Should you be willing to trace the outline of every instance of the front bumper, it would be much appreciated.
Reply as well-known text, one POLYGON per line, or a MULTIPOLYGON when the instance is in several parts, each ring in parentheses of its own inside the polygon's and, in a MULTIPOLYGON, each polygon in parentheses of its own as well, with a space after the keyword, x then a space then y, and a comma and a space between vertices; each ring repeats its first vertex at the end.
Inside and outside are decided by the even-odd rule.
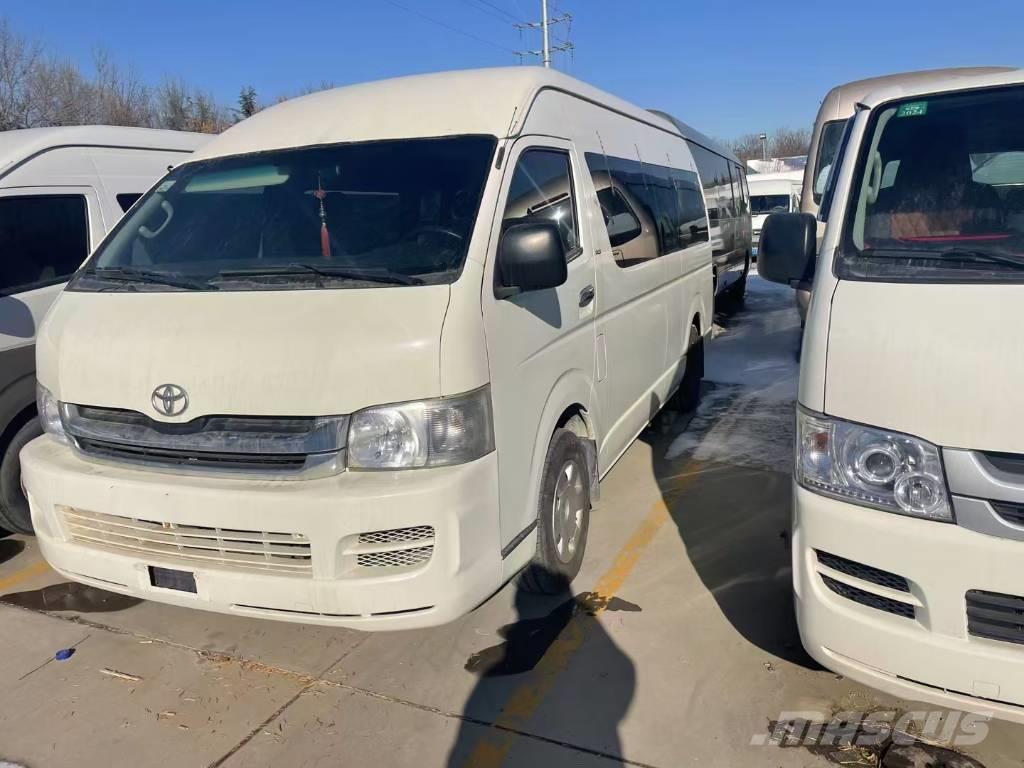
POLYGON ((966 596, 972 589, 1009 595, 1024 595, 1024 543, 985 535, 954 525, 905 517, 826 498, 794 485, 793 563, 797 618, 803 645, 817 662, 850 678, 893 695, 1024 722, 1024 645, 972 636, 968 631, 966 596), (890 588, 825 566, 819 551, 906 578, 908 592, 890 588), (877 606, 892 606, 891 601, 912 607, 913 616, 897 615, 877 606), (844 596, 828 586, 827 579, 839 584, 844 596))
POLYGON ((304 481, 267 481, 167 472, 93 463, 45 436, 30 443, 21 454, 23 478, 41 551, 55 569, 72 579, 135 597, 189 607, 290 621, 377 630, 422 627, 445 623, 473 609, 500 586, 502 578, 498 517, 497 462, 495 453, 461 466, 394 472, 348 472, 329 478, 304 481), (277 572, 249 563, 217 561, 222 553, 186 547, 176 554, 169 536, 182 529, 201 534, 259 540, 286 534, 308 546, 308 566, 302 572, 277 572), (432 552, 426 561, 397 567, 378 558, 365 559, 376 567, 365 567, 354 551, 392 547, 361 544, 366 534, 432 528, 432 552), (96 517, 95 529, 106 529, 111 519, 145 530, 135 531, 134 551, 84 538, 69 522, 69 511, 96 517), (189 571, 195 575, 195 594, 152 586, 151 567, 189 571))

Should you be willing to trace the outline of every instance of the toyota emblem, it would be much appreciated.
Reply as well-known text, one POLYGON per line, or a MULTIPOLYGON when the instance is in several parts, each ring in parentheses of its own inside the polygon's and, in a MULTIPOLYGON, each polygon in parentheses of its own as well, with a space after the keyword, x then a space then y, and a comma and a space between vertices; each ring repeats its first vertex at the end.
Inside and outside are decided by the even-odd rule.
POLYGON ((164 384, 157 387, 153 392, 151 398, 151 403, 155 410, 162 415, 171 417, 181 415, 188 407, 188 397, 186 391, 181 387, 174 384, 164 384))

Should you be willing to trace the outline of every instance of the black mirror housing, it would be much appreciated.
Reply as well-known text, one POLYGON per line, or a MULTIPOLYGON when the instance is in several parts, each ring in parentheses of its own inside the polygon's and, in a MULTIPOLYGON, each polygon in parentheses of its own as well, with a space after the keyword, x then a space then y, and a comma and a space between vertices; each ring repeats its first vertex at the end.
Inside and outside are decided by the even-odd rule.
POLYGON ((767 280, 792 286, 808 280, 813 276, 816 254, 816 218, 809 213, 778 213, 767 216, 761 231, 758 252, 758 273, 767 280))
POLYGON ((565 249, 558 226, 555 222, 547 220, 534 220, 512 224, 504 230, 499 243, 496 270, 495 295, 499 298, 508 298, 519 293, 555 288, 566 282, 568 276, 565 249))

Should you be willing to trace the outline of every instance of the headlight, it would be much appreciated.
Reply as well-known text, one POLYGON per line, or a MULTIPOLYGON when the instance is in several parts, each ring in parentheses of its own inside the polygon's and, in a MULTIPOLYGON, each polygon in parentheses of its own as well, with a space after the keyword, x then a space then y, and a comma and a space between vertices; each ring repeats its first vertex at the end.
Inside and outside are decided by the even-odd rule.
POLYGON ((348 440, 348 466, 353 469, 376 470, 450 465, 472 461, 494 450, 489 386, 469 393, 453 397, 368 408, 351 416, 348 440))
POLYGON ((36 389, 36 398, 38 415, 43 431, 61 443, 67 445, 68 441, 61 418, 59 403, 53 395, 47 389, 37 382, 36 389))
POLYGON ((939 449, 930 443, 908 435, 864 426, 807 412, 798 407, 795 470, 797 483, 810 490, 884 510, 935 520, 953 521, 939 449))

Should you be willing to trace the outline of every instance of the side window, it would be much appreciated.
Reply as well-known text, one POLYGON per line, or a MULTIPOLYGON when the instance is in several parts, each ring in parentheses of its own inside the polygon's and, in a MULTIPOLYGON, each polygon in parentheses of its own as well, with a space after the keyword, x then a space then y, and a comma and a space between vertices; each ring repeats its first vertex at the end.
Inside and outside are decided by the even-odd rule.
POLYGON ((738 211, 738 215, 743 216, 747 215, 748 211, 748 200, 746 178, 745 170, 739 166, 734 166, 734 170, 736 174, 737 207, 738 211))
POLYGON ((671 175, 677 198, 677 202, 680 213, 679 231, 683 248, 709 239, 708 228, 708 223, 697 175, 694 171, 671 169, 671 175))
POLYGON ((614 186, 609 186, 597 191, 597 195, 611 246, 617 248, 639 237, 642 233, 641 223, 622 194, 614 186))
POLYGON ((579 234, 569 154, 563 151, 544 149, 530 149, 521 154, 512 177, 502 226, 538 218, 553 220, 559 226, 568 259, 575 258, 580 252, 579 234))
POLYGON ((131 206, 143 195, 140 193, 121 193, 116 195, 116 200, 122 211, 127 212, 131 206))
POLYGON ((621 266, 626 267, 686 248, 695 243, 708 240, 708 223, 697 175, 694 171, 677 169, 588 152, 586 158, 595 186, 612 247, 617 249, 629 243, 637 242, 616 261, 621 266))
POLYGON ((0 294, 59 282, 72 274, 87 257, 89 249, 87 207, 85 197, 78 195, 0 197, 0 294))

